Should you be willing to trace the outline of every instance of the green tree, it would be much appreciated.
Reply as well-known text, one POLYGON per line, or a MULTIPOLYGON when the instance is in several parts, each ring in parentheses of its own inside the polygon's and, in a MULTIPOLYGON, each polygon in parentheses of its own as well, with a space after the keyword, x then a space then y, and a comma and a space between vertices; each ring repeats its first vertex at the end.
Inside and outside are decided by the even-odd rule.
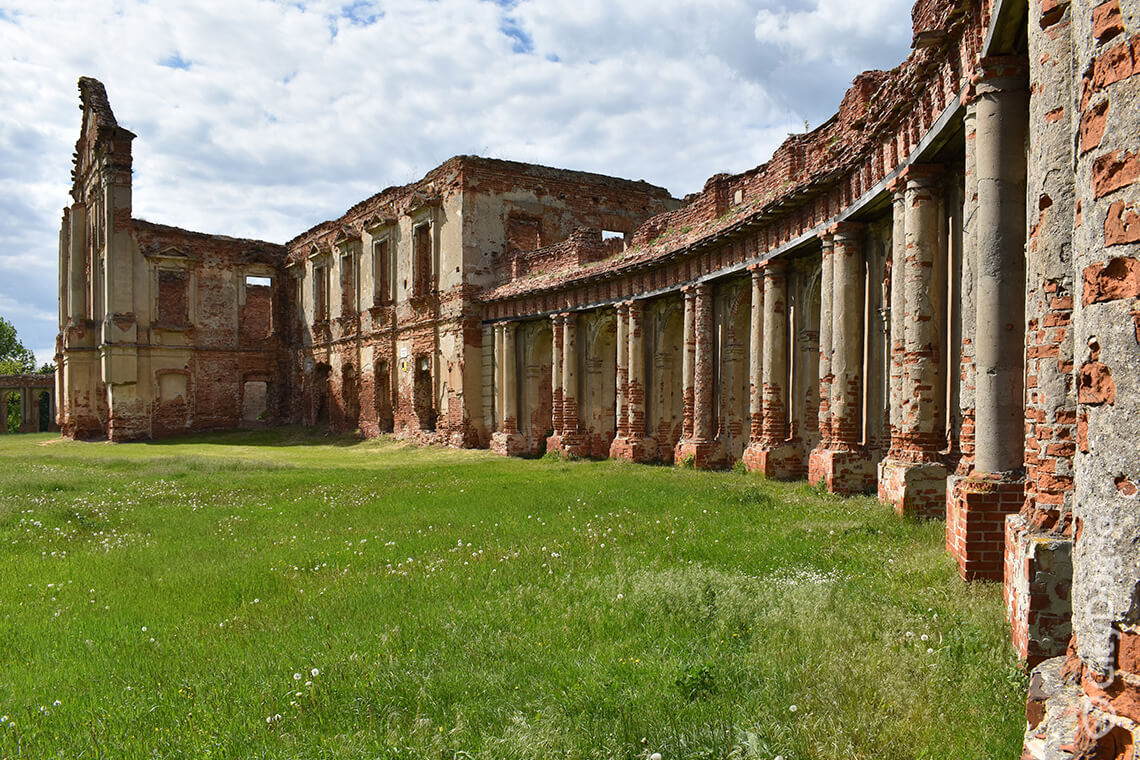
MULTIPOLYGON (((4 318, 0 316, 0 375, 32 373, 36 368, 34 354, 20 342, 14 325, 4 318)), ((15 394, 8 394, 4 400, 5 428, 8 432, 18 432, 20 424, 20 400, 15 394)))
POLYGON ((17 335, 16 327, 0 315, 0 374, 21 374, 34 372, 36 367, 34 354, 21 343, 17 335))

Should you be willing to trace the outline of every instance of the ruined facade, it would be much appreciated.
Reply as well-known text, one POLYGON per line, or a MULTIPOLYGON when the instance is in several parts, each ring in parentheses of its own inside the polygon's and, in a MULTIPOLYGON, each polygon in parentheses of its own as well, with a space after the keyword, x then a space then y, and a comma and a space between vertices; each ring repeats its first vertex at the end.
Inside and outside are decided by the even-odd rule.
POLYGON ((388 189, 282 246, 190 233, 130 218, 130 133, 116 124, 101 84, 82 79, 83 129, 77 149, 72 206, 64 212, 60 266, 59 423, 66 434, 121 440, 237 425, 298 422, 530 456, 545 451, 716 468, 739 462, 770 477, 807 478, 838 494, 872 492, 901 515, 946 519, 946 546, 965 579, 1003 581, 1013 645, 1033 671, 1025 757, 1130 758, 1140 715, 1140 388, 1140 112, 1140 3, 1135 0, 919 0, 913 8, 914 50, 897 69, 860 74, 832 119, 809 133, 789 137, 767 163, 739 175, 718 175, 682 203, 649 184, 473 157, 452 158, 413 185, 388 189))

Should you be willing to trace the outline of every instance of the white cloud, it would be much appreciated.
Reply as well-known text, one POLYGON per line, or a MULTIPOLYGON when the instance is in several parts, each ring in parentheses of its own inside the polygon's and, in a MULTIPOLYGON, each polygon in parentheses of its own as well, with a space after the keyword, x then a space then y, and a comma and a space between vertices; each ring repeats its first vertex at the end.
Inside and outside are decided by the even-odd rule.
POLYGON ((157 3, 140 0, 7 0, 0 12, 0 251, 0 311, 14 320, 26 343, 50 344, 55 329, 28 314, 5 311, 16 295, 54 320, 56 246, 60 209, 67 204, 71 155, 79 126, 76 79, 86 74, 103 80, 119 123, 135 132, 134 213, 140 217, 197 230, 283 241, 388 185, 412 181, 453 154, 474 153, 645 179, 682 194, 698 189, 713 172, 742 170, 764 161, 788 132, 831 115, 851 78, 863 68, 896 64, 907 52, 910 6, 897 0, 860 4, 858 13, 842 0, 578 0, 570 11, 562 0, 420 0, 272 2, 268 0, 203 0, 193 3, 157 3))

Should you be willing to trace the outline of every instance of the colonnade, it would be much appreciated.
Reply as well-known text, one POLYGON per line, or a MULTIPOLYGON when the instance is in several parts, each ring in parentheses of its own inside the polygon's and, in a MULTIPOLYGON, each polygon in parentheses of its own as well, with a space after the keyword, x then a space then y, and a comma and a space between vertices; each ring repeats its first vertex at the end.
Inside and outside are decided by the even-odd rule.
POLYGON ((29 384, 27 376, 0 376, 0 411, 5 424, 0 428, 0 432, 7 432, 7 405, 10 397, 14 394, 19 399, 19 423, 18 432, 41 432, 40 406, 42 397, 46 395, 48 399, 48 423, 46 430, 53 431, 58 429, 56 425, 56 406, 53 377, 45 376, 42 383, 29 384))
POLYGON ((812 242, 732 273, 691 282, 668 294, 620 299, 601 306, 494 325, 495 427, 491 447, 510 455, 548 451, 719 468, 742 461, 748 469, 779 478, 803 477, 843 495, 872 491, 902 514, 948 517, 947 543, 966 577, 1000 577, 1004 516, 1019 509, 1024 495, 1024 433, 1023 378, 1026 168, 1024 154, 1027 90, 1024 65, 1005 58, 982 61, 964 123, 971 135, 960 163, 914 163, 904 168, 885 189, 887 212, 830 225, 812 242), (518 378, 544 376, 549 366, 550 388, 527 394, 527 408, 519 409, 518 378), (666 337, 662 319, 679 311, 677 334, 666 337), (538 333, 549 334, 549 349, 535 349, 538 333), (515 337, 522 325, 530 338, 521 347, 515 337))

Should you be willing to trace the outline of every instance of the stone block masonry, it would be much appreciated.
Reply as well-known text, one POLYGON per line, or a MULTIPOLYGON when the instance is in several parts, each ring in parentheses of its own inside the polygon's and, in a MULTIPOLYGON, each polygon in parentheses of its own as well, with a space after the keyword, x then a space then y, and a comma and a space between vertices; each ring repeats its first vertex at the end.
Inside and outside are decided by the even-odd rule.
POLYGON ((874 493, 899 515, 946 520, 946 548, 966 580, 1003 582, 1013 648, 1034 671, 1024 758, 1131 758, 1140 714, 1137 616, 1140 468, 1140 129, 1140 7, 1137 0, 920 0, 913 9, 914 49, 897 68, 859 74, 830 121, 786 140, 766 163, 739 174, 719 174, 683 201, 648 183, 471 156, 451 158, 414 183, 382 191, 282 245, 181 231, 132 218, 132 135, 117 124, 101 83, 81 79, 82 126, 60 236, 59 424, 65 435, 126 440, 245 425, 294 423, 528 456, 549 452, 707 468, 744 467, 770 477, 807 479, 836 494, 874 493))

